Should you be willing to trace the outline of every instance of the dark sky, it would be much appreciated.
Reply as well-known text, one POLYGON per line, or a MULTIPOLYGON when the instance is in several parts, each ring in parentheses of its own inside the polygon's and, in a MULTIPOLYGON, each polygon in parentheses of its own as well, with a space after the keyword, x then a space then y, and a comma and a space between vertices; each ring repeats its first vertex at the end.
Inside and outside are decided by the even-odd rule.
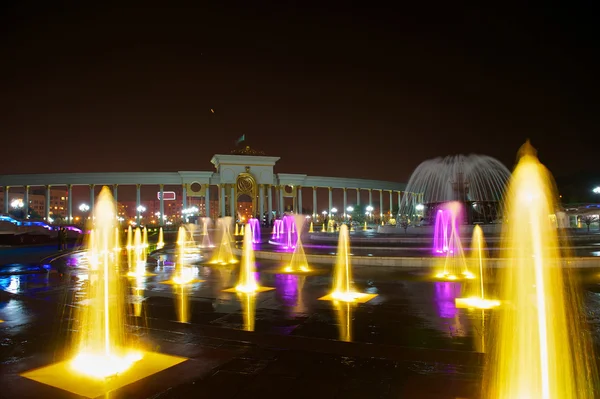
POLYGON ((556 175, 600 171, 600 148, 598 112, 598 13, 591 2, 570 3, 569 8, 443 8, 428 2, 429 10, 401 8, 366 8, 368 1, 360 8, 337 2, 331 8, 294 5, 233 6, 231 2, 200 2, 196 8, 121 8, 88 1, 61 6, 46 1, 30 7, 13 0, 3 2, 0 24, 1 65, 0 130, 2 137, 1 173, 212 170, 211 155, 232 151, 235 139, 245 133, 249 145, 281 158, 275 171, 405 181, 416 166, 424 159, 458 153, 480 153, 495 156, 511 168, 520 145, 529 137, 542 159, 556 175))

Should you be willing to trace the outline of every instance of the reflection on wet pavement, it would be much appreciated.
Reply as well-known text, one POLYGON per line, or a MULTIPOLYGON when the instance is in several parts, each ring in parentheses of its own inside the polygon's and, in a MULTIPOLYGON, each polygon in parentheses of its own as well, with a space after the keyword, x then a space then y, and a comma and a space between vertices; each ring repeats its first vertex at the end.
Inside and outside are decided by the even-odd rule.
MULTIPOLYGON (((354 282, 361 291, 379 294, 367 304, 341 304, 317 300, 329 291, 331 285, 330 266, 314 265, 318 272, 313 275, 278 274, 280 263, 258 262, 256 276, 261 285, 275 287, 273 291, 250 295, 221 292, 225 288, 233 287, 239 276, 239 265, 215 266, 194 265, 194 279, 202 280, 188 286, 185 295, 190 301, 185 303, 173 286, 162 283, 171 280, 176 266, 166 257, 148 264, 145 275, 138 278, 123 277, 129 287, 130 311, 140 322, 130 327, 133 333, 164 348, 177 347, 172 353, 190 357, 190 351, 217 350, 224 360, 233 350, 235 359, 221 364, 200 382, 171 389, 164 397, 175 398, 202 392, 207 398, 216 391, 252 392, 278 385, 278 393, 291 392, 293 397, 306 397, 308 388, 316 378, 334 394, 346 393, 354 386, 353 397, 362 392, 362 384, 370 384, 371 390, 362 397, 396 397, 401 394, 433 398, 476 397, 481 371, 478 352, 485 352, 485 329, 494 311, 474 311, 456 308, 454 299, 462 294, 462 283, 430 281, 428 271, 417 269, 392 270, 374 267, 354 267, 354 282), (287 348, 285 353, 272 349, 259 349, 254 345, 287 348), (331 372, 340 373, 328 383, 324 383, 331 372), (446 389, 436 389, 440 382, 448 383, 446 389), (241 349, 232 342, 246 342, 241 349), (247 362, 246 368, 239 369, 239 362, 247 362)), ((80 300, 88 278, 85 259, 77 255, 58 260, 50 273, 0 275, 0 312, 2 340, 0 359, 2 364, 15 372, 44 364, 49 352, 59 357, 69 330, 72 305, 80 300), (38 353, 47 353, 37 361, 38 353)), ((600 295, 590 291, 588 297, 590 321, 598 342, 600 327, 600 295)))

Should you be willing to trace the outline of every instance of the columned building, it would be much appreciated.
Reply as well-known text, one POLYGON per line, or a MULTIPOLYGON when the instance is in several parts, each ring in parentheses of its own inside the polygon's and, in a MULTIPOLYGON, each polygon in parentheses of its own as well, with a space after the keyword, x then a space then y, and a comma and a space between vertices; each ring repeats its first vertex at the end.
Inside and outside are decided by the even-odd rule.
MULTIPOLYGON (((252 215, 266 215, 269 221, 287 211, 300 212, 304 209, 312 209, 312 216, 317 217, 320 208, 331 215, 334 208, 333 194, 343 194, 339 215, 343 215, 350 204, 360 205, 362 191, 368 192, 368 204, 379 210, 380 216, 391 212, 393 206, 397 206, 405 194, 405 183, 349 178, 310 176, 303 174, 275 173, 274 169, 279 157, 266 156, 261 152, 247 147, 229 154, 215 154, 211 161, 216 171, 149 172, 145 173, 76 173, 0 175, 0 183, 5 197, 10 196, 10 189, 17 188, 24 193, 26 207, 30 190, 45 189, 47 202, 51 199, 50 191, 59 188, 65 191, 67 220, 73 220, 73 200, 72 191, 74 186, 89 186, 89 202, 93 208, 97 186, 109 186, 116 201, 119 201, 119 187, 134 186, 136 194, 135 209, 140 208, 142 187, 146 185, 158 186, 158 213, 165 215, 165 186, 176 187, 182 191, 177 209, 186 209, 190 203, 200 203, 201 216, 218 217, 228 216, 239 217, 238 207, 240 203, 251 203, 252 215), (318 202, 318 192, 326 192, 326 203, 318 202), (373 204, 373 192, 377 193, 379 204, 373 204), (390 196, 385 202, 389 209, 384 209, 384 198, 390 196), (211 209, 215 204, 219 208, 211 209)), ((1 212, 8 213, 9 201, 4 201, 1 212)), ((51 207, 48 203, 44 208, 46 220, 51 207)), ((142 213, 136 210, 136 217, 139 223, 142 213)))

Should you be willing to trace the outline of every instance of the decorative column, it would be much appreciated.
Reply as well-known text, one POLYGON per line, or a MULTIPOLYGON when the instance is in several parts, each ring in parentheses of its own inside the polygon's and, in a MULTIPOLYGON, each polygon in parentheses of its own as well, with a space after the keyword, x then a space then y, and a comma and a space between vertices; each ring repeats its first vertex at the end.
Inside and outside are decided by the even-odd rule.
POLYGON ((369 204, 367 205, 371 206, 373 205, 372 196, 372 189, 368 189, 369 197, 369 204))
POLYGON ((159 225, 163 227, 164 221, 165 212, 164 207, 164 186, 163 184, 159 184, 160 199, 159 206, 159 210, 160 214, 159 219, 159 225))
POLYGON ((297 191, 297 212, 298 214, 302 214, 302 187, 300 186, 298 186, 297 191))
POLYGON ((317 221, 316 220, 316 219, 318 215, 317 202, 317 189, 316 187, 312 187, 313 191, 313 220, 317 221))
POLYGON ((117 223, 120 224, 120 221, 118 221, 119 215, 118 210, 119 212, 118 201, 118 184, 114 184, 113 187, 113 195, 115 206, 115 214, 117 218, 117 223))
MULTIPOLYGON (((186 209, 187 209, 187 186, 186 184, 182 184, 182 211, 186 209)), ((183 211, 182 213, 182 219, 183 217, 183 211)), ((161 196, 162 198, 162 195, 161 196)), ((162 213, 162 210, 161 211, 162 213)))
POLYGON ((24 198, 24 207, 25 219, 28 219, 29 217, 29 185, 26 185, 25 187, 24 198))
POLYGON ((258 187, 259 189, 258 197, 259 201, 259 212, 258 219, 260 224, 262 225, 263 218, 264 212, 264 199, 265 201, 264 192, 264 185, 260 183, 258 187))
POLYGON ((273 193, 271 185, 267 185, 267 202, 268 220, 269 224, 273 218, 272 211, 273 204, 272 201, 272 193, 273 193))
POLYGON ((207 184, 206 186, 204 199, 205 205, 205 217, 209 217, 210 219, 210 184, 207 184))
POLYGON ((347 215, 347 189, 345 188, 343 188, 343 209, 342 211, 343 215, 347 215))
POLYGON ((73 215, 72 200, 72 185, 68 183, 67 188, 67 197, 68 201, 67 206, 68 210, 67 213, 68 223, 72 223, 73 218, 72 213, 73 215))
POLYGON ((284 193, 285 187, 283 186, 279 186, 279 213, 282 218, 283 215, 285 210, 284 205, 284 193))
POLYGON ((379 209, 380 213, 380 218, 383 218, 384 215, 383 210, 383 190, 379 190, 379 199, 380 205, 379 209))
POLYGON ((328 212, 328 216, 331 217, 331 209, 333 208, 332 193, 332 187, 328 187, 329 207, 328 212))
POLYGON ((10 186, 5 186, 4 189, 4 213, 7 214, 9 213, 9 192, 10 186))
MULTIPOLYGON (((51 186, 47 184, 46 188, 45 207, 45 219, 49 224, 50 214, 50 207, 51 201, 50 203, 51 195, 51 186)), ((5 201, 7 200, 5 197, 5 201)))
POLYGON ((357 205, 358 206, 360 206, 360 188, 356 188, 357 205))
POLYGON ((235 195, 235 186, 232 184, 230 188, 230 210, 234 223, 237 219, 237 211, 235 195))
POLYGON ((140 223, 140 213, 138 208, 141 206, 141 184, 136 184, 136 222, 138 226, 140 223))
POLYGON ((392 211, 393 213, 393 201, 392 190, 389 190, 389 210, 390 218, 392 218, 394 217, 392 211))
POLYGON ((220 211, 221 217, 225 217, 226 215, 225 193, 225 184, 220 184, 220 192, 219 199, 220 211))
POLYGON ((400 208, 402 197, 402 192, 400 191, 399 190, 397 195, 398 197, 398 201, 399 211, 400 213, 400 208))
POLYGON ((94 184, 90 184, 89 186, 90 190, 90 203, 89 207, 90 213, 90 219, 93 223, 94 215, 95 193, 95 186, 94 184))

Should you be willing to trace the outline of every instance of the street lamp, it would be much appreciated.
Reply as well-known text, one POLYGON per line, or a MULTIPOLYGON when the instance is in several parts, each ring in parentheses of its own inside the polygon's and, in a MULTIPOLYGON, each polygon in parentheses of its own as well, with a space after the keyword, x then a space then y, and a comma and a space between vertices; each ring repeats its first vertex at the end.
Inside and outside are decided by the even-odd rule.
POLYGON ((83 203, 79 206, 79 210, 83 212, 87 212, 90 208, 88 204, 83 203))
POLYGON ((592 193, 599 194, 600 194, 600 186, 595 187, 592 191, 594 192, 592 193))
POLYGON ((346 209, 348 219, 352 218, 351 217, 351 214, 354 210, 355 209, 351 206, 348 206, 346 209))
POLYGON ((372 220, 372 213, 374 209, 371 205, 370 205, 366 207, 367 215, 371 217, 372 220))
POLYGON ((16 199, 11 202, 11 207, 15 209, 19 209, 24 207, 24 204, 22 199, 16 199))

